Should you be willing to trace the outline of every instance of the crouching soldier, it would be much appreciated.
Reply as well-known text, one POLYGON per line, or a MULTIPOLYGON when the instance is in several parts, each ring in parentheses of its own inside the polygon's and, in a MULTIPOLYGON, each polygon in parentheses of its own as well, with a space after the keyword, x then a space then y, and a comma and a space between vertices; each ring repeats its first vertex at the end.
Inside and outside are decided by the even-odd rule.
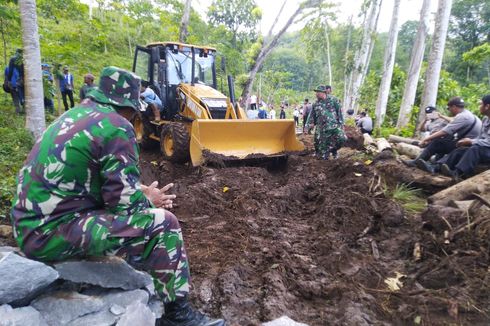
POLYGON ((11 213, 14 235, 20 248, 28 257, 43 261, 57 261, 75 257, 99 256, 115 254, 127 256, 151 274, 156 290, 165 304, 165 312, 160 324, 193 326, 225 325, 223 320, 213 320, 193 309, 188 302, 189 284, 189 268, 181 230, 177 218, 165 208, 171 208, 175 196, 165 194, 169 186, 158 190, 156 182, 147 187, 140 184, 140 171, 138 166, 139 152, 134 130, 129 121, 139 110, 140 78, 130 72, 114 67, 105 67, 101 74, 99 88, 91 90, 87 95, 88 99, 78 106, 68 111, 47 128, 39 141, 35 144, 18 176, 17 192, 11 213))

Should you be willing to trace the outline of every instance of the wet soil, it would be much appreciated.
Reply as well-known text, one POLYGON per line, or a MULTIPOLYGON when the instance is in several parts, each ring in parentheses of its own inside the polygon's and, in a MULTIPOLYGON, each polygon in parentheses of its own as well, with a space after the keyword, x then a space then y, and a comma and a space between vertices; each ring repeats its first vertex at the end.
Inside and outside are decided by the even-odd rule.
MULTIPOLYGON (((242 166, 221 168, 205 166, 196 168, 186 165, 174 165, 161 161, 158 153, 144 153, 142 161, 143 182, 158 180, 162 185, 171 182, 176 184, 174 191, 178 197, 174 212, 181 222, 188 252, 193 280, 192 299, 196 306, 212 315, 225 317, 230 325, 255 325, 286 315, 297 321, 312 325, 381 325, 404 324, 435 325, 455 324, 487 325, 490 321, 489 239, 469 232, 457 234, 449 246, 444 244, 442 223, 430 228, 427 219, 440 221, 439 212, 427 212, 420 216, 407 216, 401 207, 378 191, 369 192, 379 175, 374 166, 353 160, 353 151, 342 150, 340 159, 333 161, 319 161, 311 156, 290 156, 286 165, 279 168, 242 166), (395 277, 397 272, 403 274, 399 291, 390 290, 384 280, 395 277), (415 245, 422 249, 422 258, 416 261, 413 254, 415 245)), ((311 151, 312 136, 303 137, 305 143, 311 151)))
MULTIPOLYGON (((385 197, 380 188, 379 169, 385 169, 386 163, 365 165, 364 160, 356 160, 360 152, 343 148, 337 161, 319 161, 311 156, 312 136, 301 136, 311 155, 291 156, 288 161, 277 165, 224 167, 177 165, 162 161, 158 152, 143 152, 141 162, 143 183, 159 180, 161 185, 174 181, 173 192, 177 194, 176 206, 173 210, 181 222, 191 267, 193 286, 191 299, 198 308, 212 315, 225 317, 230 325, 256 325, 286 315, 297 321, 312 325, 487 325, 490 321, 490 224, 485 218, 489 211, 482 211, 477 227, 459 228, 470 220, 459 211, 446 207, 430 207, 422 215, 408 216, 399 205, 385 197), (396 277, 397 273, 403 274, 397 291, 390 290, 385 280, 396 277), (413 254, 420 248, 420 259, 413 254), (446 236, 450 225, 450 238, 446 236)), ((0 244, 12 244, 13 239, 0 236, 0 244)))

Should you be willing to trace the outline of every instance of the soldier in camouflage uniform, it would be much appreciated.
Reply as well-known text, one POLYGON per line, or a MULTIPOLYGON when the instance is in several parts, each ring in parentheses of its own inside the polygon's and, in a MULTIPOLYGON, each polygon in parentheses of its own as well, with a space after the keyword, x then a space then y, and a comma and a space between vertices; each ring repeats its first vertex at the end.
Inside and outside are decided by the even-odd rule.
POLYGON ((88 93, 88 99, 59 117, 44 133, 36 143, 19 173, 17 191, 11 214, 15 237, 19 246, 28 257, 44 261, 56 261, 73 257, 96 256, 116 254, 129 256, 131 261, 136 262, 152 275, 156 291, 165 303, 165 314, 161 319, 163 325, 224 325, 224 320, 212 320, 191 308, 187 299, 189 291, 189 268, 181 230, 177 218, 164 208, 171 208, 174 195, 164 195, 169 186, 158 190, 156 182, 147 187, 140 184, 140 171, 138 166, 139 152, 134 130, 129 121, 137 113, 139 106, 140 79, 136 75, 115 67, 107 67, 102 70, 99 86, 88 93))
POLYGON ((329 94, 330 86, 322 86, 317 87, 314 91, 316 92, 317 100, 314 104, 307 123, 312 128, 315 124, 314 144, 316 157, 320 159, 328 160, 331 153, 334 159, 337 157, 337 152, 345 141, 346 139, 345 134, 343 129, 344 125, 340 102, 337 98, 329 94))

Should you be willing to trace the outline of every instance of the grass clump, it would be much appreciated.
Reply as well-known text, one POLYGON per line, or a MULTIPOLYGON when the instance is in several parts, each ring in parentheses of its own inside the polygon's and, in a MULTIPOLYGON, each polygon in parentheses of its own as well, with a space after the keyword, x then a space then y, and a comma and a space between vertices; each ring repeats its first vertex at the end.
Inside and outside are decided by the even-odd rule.
POLYGON ((410 214, 416 214, 422 212, 426 207, 426 201, 423 197, 420 189, 413 188, 406 184, 397 184, 395 188, 390 189, 386 186, 384 192, 385 196, 392 199, 404 208, 405 211, 410 214))

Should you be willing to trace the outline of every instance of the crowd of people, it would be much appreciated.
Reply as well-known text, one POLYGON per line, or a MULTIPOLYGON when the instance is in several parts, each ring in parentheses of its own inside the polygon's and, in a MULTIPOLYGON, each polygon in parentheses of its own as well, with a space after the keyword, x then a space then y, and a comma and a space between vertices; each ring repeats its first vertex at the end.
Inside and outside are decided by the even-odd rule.
MULTIPOLYGON (((42 77, 44 101, 44 108, 49 114, 54 114, 54 99, 57 87, 59 88, 65 111, 67 111, 75 106, 74 93, 74 78, 66 65, 61 68, 62 65, 57 64, 53 73, 51 64, 46 63, 42 63, 40 68, 42 71, 42 77)), ((25 110, 24 106, 25 102, 24 91, 24 66, 23 62, 22 49, 17 49, 14 55, 10 60, 4 71, 4 77, 3 90, 11 95, 15 110, 17 114, 24 114, 25 110)), ((95 78, 91 73, 87 73, 84 77, 84 82, 79 92, 79 98, 80 102, 84 100, 90 90, 96 87, 94 83, 95 78)))
POLYGON ((434 106, 425 107, 426 118, 421 125, 420 131, 426 133, 426 137, 419 144, 423 149, 419 156, 412 160, 404 160, 405 164, 412 167, 417 167, 432 174, 441 173, 457 180, 474 175, 477 164, 490 163, 490 94, 482 97, 479 109, 483 117, 483 121, 470 111, 466 109, 466 103, 462 98, 458 97, 451 98, 446 105, 451 117, 445 116, 438 112, 434 106))

